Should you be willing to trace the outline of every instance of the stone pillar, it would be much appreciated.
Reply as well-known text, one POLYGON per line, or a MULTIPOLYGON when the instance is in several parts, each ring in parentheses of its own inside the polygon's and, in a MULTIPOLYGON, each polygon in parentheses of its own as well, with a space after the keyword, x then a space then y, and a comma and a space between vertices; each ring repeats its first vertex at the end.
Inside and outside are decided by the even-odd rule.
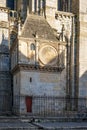
POLYGON ((74 30, 75 32, 74 28, 75 30, 74 20, 74 16, 72 16, 71 19, 72 20, 71 31, 69 34, 70 35, 66 35, 67 41, 67 86, 66 84, 67 88, 67 97, 71 99, 69 99, 70 103, 68 103, 68 107, 67 105, 68 110, 72 110, 74 106, 73 107, 72 100, 75 101, 71 98, 73 98, 75 94, 73 93, 75 93, 74 80, 74 39, 75 41, 74 32, 75 34, 74 30))
POLYGON ((67 42, 67 60, 66 73, 66 97, 67 107, 66 105, 67 108, 65 109, 70 110, 70 89, 71 89, 70 85, 71 87, 70 82, 70 47, 67 42))
POLYGON ((35 64, 38 65, 38 35, 36 33, 35 45, 36 45, 35 52, 35 64))
POLYGON ((18 26, 18 34, 20 37, 21 33, 21 21, 19 19, 18 26))
POLYGON ((71 12, 71 4, 72 4, 71 0, 68 0, 68 12, 71 12))
POLYGON ((38 41, 36 41, 36 52, 35 57, 36 55, 36 61, 35 61, 37 66, 38 62, 38 41))
POLYGON ((72 80, 72 96, 74 100, 73 99, 72 109, 75 110, 78 108, 78 99, 76 99, 75 94, 76 96, 75 92, 76 94, 75 81, 75 18, 73 15, 72 20, 72 36, 71 49, 71 56, 72 54, 71 61, 71 69, 72 75, 71 73, 72 78, 71 76, 72 80))
POLYGON ((29 0, 27 0, 27 17, 29 13, 29 0))
POLYGON ((34 8, 35 0, 32 0, 32 10, 33 14, 35 10, 34 8))
POLYGON ((40 6, 41 6, 40 14, 43 15, 43 0, 41 0, 40 6))
POLYGON ((39 11, 38 4, 39 3, 38 0, 37 1, 37 13, 39 11))

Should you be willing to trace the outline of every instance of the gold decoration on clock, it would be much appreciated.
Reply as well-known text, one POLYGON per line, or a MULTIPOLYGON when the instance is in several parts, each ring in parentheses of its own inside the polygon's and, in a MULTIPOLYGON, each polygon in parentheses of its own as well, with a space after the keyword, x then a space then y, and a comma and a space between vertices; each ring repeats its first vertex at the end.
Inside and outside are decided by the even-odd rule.
POLYGON ((45 65, 55 65, 57 62, 58 57, 57 50, 53 47, 50 45, 46 45, 40 49, 39 54, 39 58, 41 62, 45 65))

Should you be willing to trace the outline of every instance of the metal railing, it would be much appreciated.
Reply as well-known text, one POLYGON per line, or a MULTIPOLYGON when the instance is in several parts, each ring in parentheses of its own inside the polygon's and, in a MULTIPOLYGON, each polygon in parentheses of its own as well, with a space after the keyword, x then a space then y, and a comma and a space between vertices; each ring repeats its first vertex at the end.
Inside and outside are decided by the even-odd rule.
POLYGON ((0 95, 0 114, 11 113, 13 109, 14 114, 18 114, 16 113, 23 114, 32 116, 45 117, 69 117, 74 118, 72 117, 81 118, 87 118, 87 98, 77 98, 79 99, 73 98, 60 97, 54 96, 14 96, 13 99, 13 106, 12 103, 12 96, 11 96, 8 94, 4 94, 0 95), (77 103, 78 107, 76 111, 74 104, 75 105, 76 104, 77 102, 78 104, 77 103), (30 100, 26 101, 26 97, 30 98, 28 99, 30 100), (70 106, 71 104, 71 107, 68 108, 68 106, 70 106))
POLYGON ((18 96, 14 97, 15 100, 14 101, 16 112, 19 111, 17 112, 21 111, 21 114, 29 115, 33 116, 46 117, 69 117, 73 118, 74 117, 78 118, 82 116, 82 118, 87 116, 87 98, 77 98, 79 99, 73 98, 60 97, 48 96, 31 96, 33 97, 25 96, 18 96), (26 97, 29 97, 30 106, 29 107, 28 102, 26 102, 26 97), (78 103, 78 109, 76 110, 74 106, 75 103, 78 103), (66 106, 71 105, 71 109, 67 109, 68 107, 66 106))
POLYGON ((12 96, 9 94, 2 93, 2 95, 0 95, 0 115, 10 114, 12 109, 12 96))

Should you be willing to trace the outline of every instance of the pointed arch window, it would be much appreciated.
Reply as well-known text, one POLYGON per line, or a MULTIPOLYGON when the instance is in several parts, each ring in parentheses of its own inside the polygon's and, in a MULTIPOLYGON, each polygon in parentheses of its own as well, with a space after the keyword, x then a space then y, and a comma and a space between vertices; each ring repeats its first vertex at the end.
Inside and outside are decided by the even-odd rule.
POLYGON ((35 50, 35 46, 33 42, 30 46, 31 51, 32 50, 35 50))
POLYGON ((58 0, 58 10, 60 11, 71 12, 71 10, 72 0, 58 0))

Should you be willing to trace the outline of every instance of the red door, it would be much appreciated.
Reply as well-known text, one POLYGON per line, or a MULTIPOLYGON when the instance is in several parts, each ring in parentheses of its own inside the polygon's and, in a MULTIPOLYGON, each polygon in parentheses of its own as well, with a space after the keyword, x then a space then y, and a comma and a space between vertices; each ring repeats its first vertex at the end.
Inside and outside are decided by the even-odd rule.
POLYGON ((26 104, 27 112, 32 112, 32 97, 28 96, 26 98, 26 104))

